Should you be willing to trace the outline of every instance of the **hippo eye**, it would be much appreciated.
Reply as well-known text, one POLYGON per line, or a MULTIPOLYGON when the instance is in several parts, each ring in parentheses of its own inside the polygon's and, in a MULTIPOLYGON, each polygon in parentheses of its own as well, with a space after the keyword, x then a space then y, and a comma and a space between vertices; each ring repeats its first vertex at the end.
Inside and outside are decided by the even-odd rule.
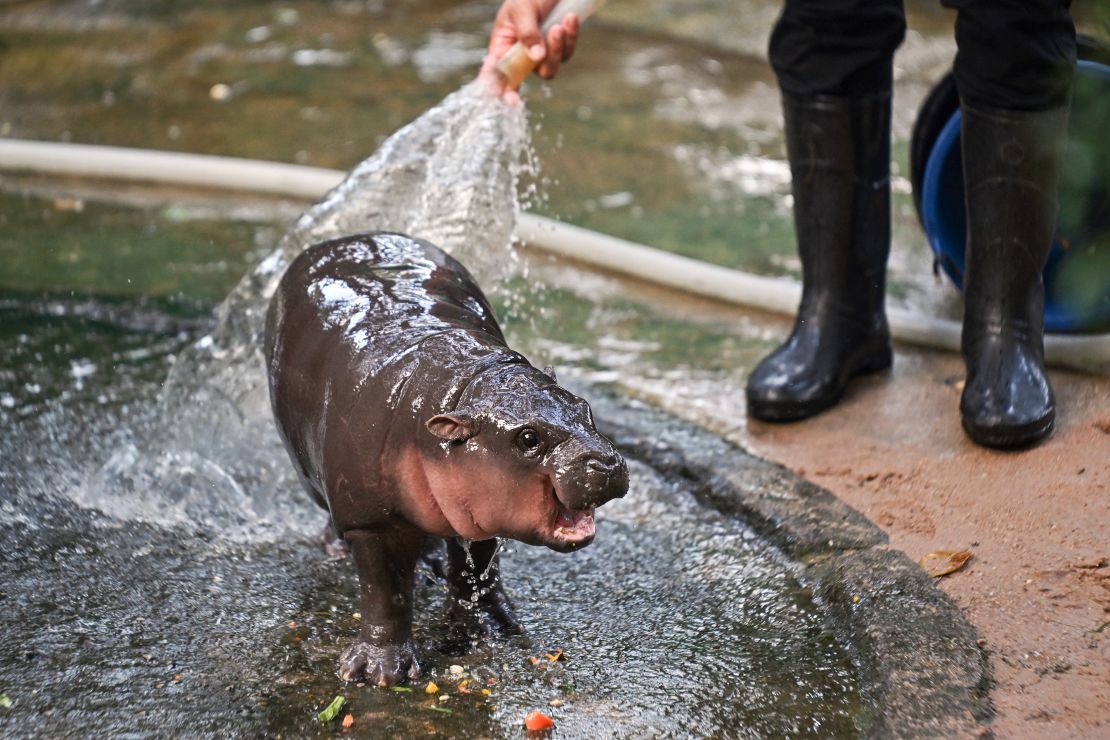
POLYGON ((534 452, 540 448, 542 443, 539 436, 532 428, 526 428, 520 432, 517 437, 516 444, 521 450, 527 453, 534 452))

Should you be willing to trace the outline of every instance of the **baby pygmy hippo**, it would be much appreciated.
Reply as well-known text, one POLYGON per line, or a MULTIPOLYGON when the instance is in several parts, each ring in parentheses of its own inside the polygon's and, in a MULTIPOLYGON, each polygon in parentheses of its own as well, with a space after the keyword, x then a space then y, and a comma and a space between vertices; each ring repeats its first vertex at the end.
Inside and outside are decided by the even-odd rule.
POLYGON ((397 233, 366 233, 321 243, 307 249, 290 264, 269 307, 265 345, 272 403, 279 431, 306 490, 330 512, 330 525, 353 553, 360 581, 361 623, 359 638, 339 658, 339 676, 345 680, 366 679, 384 688, 421 672, 411 635, 414 568, 430 536, 446 538, 450 612, 471 631, 513 633, 523 631, 500 582, 495 538, 506 537, 564 552, 587 546, 595 535, 594 508, 627 492, 628 468, 612 444, 596 430, 588 403, 558 385, 550 369, 540 370, 508 347, 484 295, 463 266, 431 244, 397 233), (455 538, 474 541, 467 553, 455 538))

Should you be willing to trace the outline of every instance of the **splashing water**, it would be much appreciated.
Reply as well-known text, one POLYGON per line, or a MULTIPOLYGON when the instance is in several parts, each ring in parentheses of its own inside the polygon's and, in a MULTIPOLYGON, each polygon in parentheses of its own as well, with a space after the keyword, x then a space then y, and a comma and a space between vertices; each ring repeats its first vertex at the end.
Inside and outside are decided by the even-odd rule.
POLYGON ((460 89, 392 136, 319 203, 304 214, 274 250, 241 280, 217 310, 217 328, 178 357, 163 390, 161 422, 141 435, 152 442, 125 446, 81 489, 80 502, 120 517, 172 524, 190 520, 205 527, 257 535, 269 523, 281 531, 306 518, 303 502, 290 503, 288 492, 298 487, 272 422, 262 347, 267 306, 287 265, 307 246, 331 238, 373 230, 395 231, 431 241, 464 263, 493 296, 504 290, 519 263, 512 245, 519 179, 535 172, 525 109, 489 94, 479 79, 460 89), (187 497, 199 487, 216 499, 194 507, 187 497))

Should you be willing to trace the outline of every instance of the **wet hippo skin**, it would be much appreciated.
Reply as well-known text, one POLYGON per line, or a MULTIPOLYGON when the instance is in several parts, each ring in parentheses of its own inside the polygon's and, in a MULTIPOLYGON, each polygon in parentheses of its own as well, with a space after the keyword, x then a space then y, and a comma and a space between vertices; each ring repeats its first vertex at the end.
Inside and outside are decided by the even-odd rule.
POLYGON ((272 403, 279 431, 306 490, 330 512, 330 528, 351 549, 360 580, 361 624, 359 639, 339 657, 339 676, 347 681, 364 678, 384 687, 420 673, 411 633, 414 567, 430 536, 446 538, 450 612, 471 634, 516 633, 523 631, 500 582, 495 537, 507 537, 565 552, 586 546, 594 537, 593 508, 627 492, 627 466, 612 444, 596 431, 588 403, 558 385, 551 369, 539 370, 507 346, 484 295, 463 266, 433 245, 400 234, 368 233, 333 240, 307 248, 288 268, 269 307, 265 345, 272 403), (458 538, 473 541, 467 552, 458 538))

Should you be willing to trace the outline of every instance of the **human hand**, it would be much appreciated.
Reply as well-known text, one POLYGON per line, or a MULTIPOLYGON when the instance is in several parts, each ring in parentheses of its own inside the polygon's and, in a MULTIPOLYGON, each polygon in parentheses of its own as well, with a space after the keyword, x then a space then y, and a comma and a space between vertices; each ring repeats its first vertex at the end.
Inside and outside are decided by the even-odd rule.
POLYGON ((530 61, 538 64, 535 71, 544 79, 551 79, 556 75, 561 63, 570 59, 576 46, 579 27, 579 18, 571 12, 558 23, 549 28, 546 35, 541 33, 540 24, 556 4, 558 0, 505 0, 496 15, 487 50, 480 75, 488 80, 495 93, 500 94, 510 100, 519 100, 517 93, 495 69, 497 64, 513 45, 520 41, 530 61))

